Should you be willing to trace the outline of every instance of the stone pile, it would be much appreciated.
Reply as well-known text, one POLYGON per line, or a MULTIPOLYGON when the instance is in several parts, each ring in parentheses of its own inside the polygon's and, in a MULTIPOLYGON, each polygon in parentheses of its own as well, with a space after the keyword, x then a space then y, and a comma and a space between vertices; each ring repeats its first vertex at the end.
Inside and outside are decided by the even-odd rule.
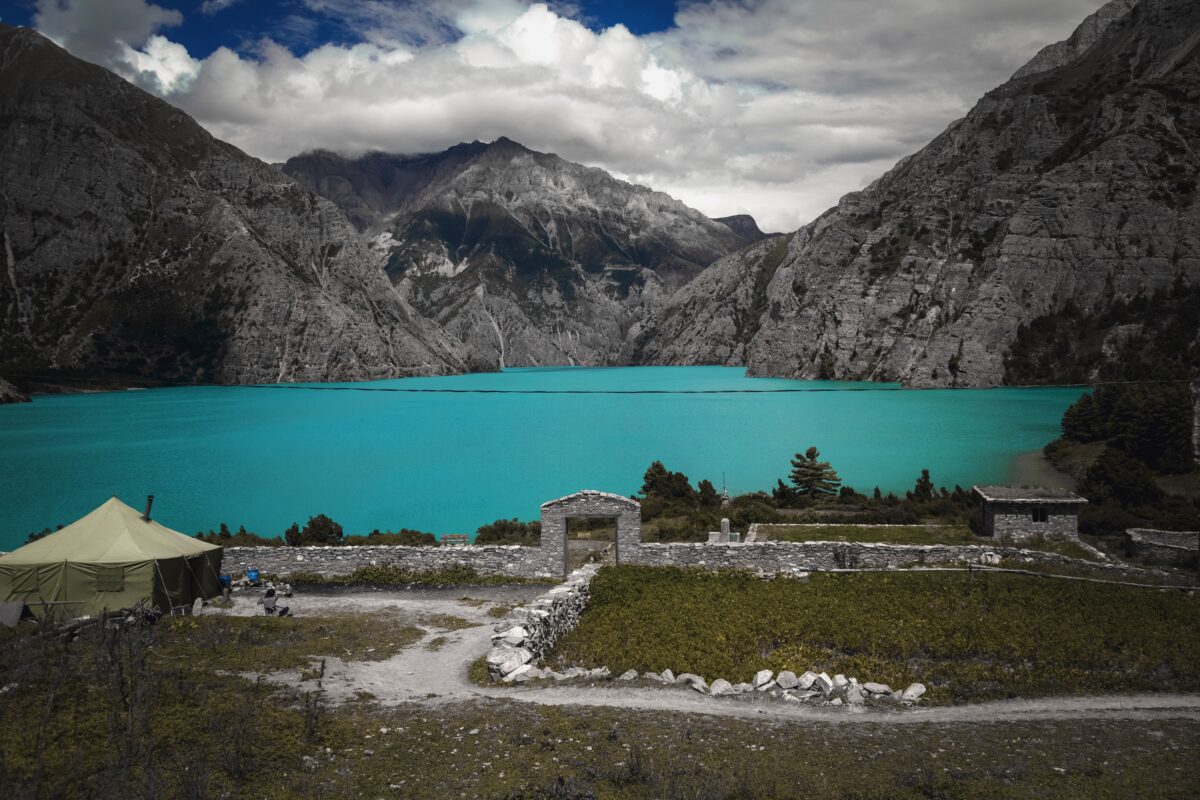
POLYGON ((507 682, 522 682, 536 678, 609 678, 608 668, 589 670, 574 668, 563 673, 538 669, 535 665, 553 646, 558 639, 576 625, 588 602, 590 581, 599 567, 593 563, 571 573, 563 584, 556 586, 527 605, 513 609, 506 618, 495 625, 491 649, 487 657, 488 671, 491 679, 507 682))
MULTIPOLYGON (((661 673, 647 672, 640 674, 642 679, 664 684, 687 685, 696 691, 713 697, 760 693, 789 702, 808 702, 832 706, 855 706, 892 704, 910 706, 917 704, 927 688, 921 683, 914 683, 902 691, 892 689, 885 684, 873 682, 860 683, 856 678, 808 671, 799 676, 787 669, 776 674, 765 669, 758 672, 750 683, 733 684, 722 678, 714 679, 710 685, 702 676, 689 673, 675 674, 668 668, 661 673)), ((632 670, 621 675, 621 679, 629 680, 639 676, 632 670)))

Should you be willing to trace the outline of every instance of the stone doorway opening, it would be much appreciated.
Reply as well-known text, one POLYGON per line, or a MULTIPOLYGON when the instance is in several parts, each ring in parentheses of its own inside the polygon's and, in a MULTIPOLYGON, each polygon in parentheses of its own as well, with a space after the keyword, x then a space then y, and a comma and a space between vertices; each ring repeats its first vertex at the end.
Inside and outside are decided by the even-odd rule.
POLYGON ((578 517, 566 519, 567 541, 567 568, 568 572, 578 568, 588 563, 615 563, 617 519, 612 517, 578 517))
MULTIPOLYGON (((552 574, 566 575, 572 569, 568 536, 568 524, 570 520, 614 520, 613 561, 617 563, 635 562, 640 541, 640 504, 636 501, 619 495, 591 490, 585 490, 542 504, 541 509, 541 546, 547 570, 552 574)), ((604 523, 577 523, 579 530, 587 530, 594 525, 596 531, 601 530, 604 523)))

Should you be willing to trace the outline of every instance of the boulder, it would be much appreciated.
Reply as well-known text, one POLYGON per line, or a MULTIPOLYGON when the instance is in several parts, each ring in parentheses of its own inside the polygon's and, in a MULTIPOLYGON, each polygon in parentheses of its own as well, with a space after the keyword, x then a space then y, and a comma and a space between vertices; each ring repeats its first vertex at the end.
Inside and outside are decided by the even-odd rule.
POLYGON ((705 681, 703 677, 692 673, 681 673, 676 677, 675 681, 677 684, 694 683, 699 682, 704 683, 705 681))
POLYGON ((635 680, 638 676, 637 671, 632 669, 623 673, 619 676, 619 680, 626 681, 635 680))
POLYGON ((849 685, 849 681, 844 674, 836 674, 833 678, 833 686, 835 690, 839 690, 843 689, 849 685))
POLYGON ((728 681, 718 678, 712 682, 709 688, 709 693, 713 696, 717 696, 733 692, 734 688, 728 681))
POLYGON ((748 692, 753 691, 753 687, 750 683, 740 682, 732 687, 734 693, 738 693, 739 694, 748 692))
POLYGON ((507 683, 515 681, 526 673, 532 668, 527 664, 523 664, 514 668, 510 671, 504 673, 503 681, 507 683))
POLYGON ((827 673, 822 672, 818 674, 812 687, 819 691, 825 696, 829 696, 835 687, 833 681, 827 673))
POLYGON ((709 688, 705 681, 701 678, 700 680, 691 682, 691 688, 703 694, 709 692, 709 688))
POLYGON ((776 678, 776 682, 780 688, 786 690, 795 688, 799 685, 799 681, 795 673, 789 670, 785 670, 780 672, 776 678))
POLYGON ((816 698, 824 697, 821 692, 814 690, 808 690, 804 691, 798 691, 794 692, 794 697, 801 701, 807 701, 816 698))
POLYGON ((817 673, 810 671, 805 671, 798 679, 797 689, 806 690, 810 689, 816 681, 818 677, 817 673))
POLYGON ((661 674, 662 680, 667 683, 675 683, 675 678, 674 674, 669 668, 663 670, 661 674))
POLYGON ((772 690, 777 688, 777 683, 773 680, 767 681, 767 683, 757 686, 757 691, 764 692, 772 690))
POLYGON ((759 688, 772 681, 773 675, 772 670, 766 669, 757 672, 753 680, 753 684, 755 688, 759 688))
POLYGON ((900 698, 906 702, 916 702, 926 691, 926 687, 920 683, 914 683, 905 689, 900 698))
POLYGON ((664 682, 664 678, 660 674, 648 671, 641 674, 644 679, 650 680, 661 683, 664 682))
POLYGON ((874 682, 867 682, 862 685, 862 687, 865 691, 871 694, 883 695, 891 693, 891 689, 888 685, 874 682))
POLYGON ((833 706, 843 706, 843 701, 840 697, 836 697, 828 702, 828 705, 833 706))
POLYGON ((844 696, 846 703, 852 706, 856 706, 863 705, 865 701, 865 694, 861 687, 855 685, 851 685, 845 688, 844 696))

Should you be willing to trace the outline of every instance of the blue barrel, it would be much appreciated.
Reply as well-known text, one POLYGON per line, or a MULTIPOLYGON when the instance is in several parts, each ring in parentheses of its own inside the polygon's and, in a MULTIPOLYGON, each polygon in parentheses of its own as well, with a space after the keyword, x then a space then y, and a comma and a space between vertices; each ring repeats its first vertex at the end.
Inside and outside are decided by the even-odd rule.
POLYGON ((222 588, 231 588, 232 584, 232 576, 228 574, 220 574, 219 577, 219 582, 222 588))
POLYGON ((246 579, 252 582, 257 582, 259 579, 259 570, 256 568, 252 568, 246 570, 246 579))

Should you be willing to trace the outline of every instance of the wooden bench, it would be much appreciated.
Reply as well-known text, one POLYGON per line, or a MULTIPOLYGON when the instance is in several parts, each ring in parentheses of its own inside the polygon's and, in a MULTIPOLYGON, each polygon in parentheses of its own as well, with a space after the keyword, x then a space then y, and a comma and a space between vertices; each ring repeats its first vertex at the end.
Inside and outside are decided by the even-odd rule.
POLYGON ((470 544, 470 538, 468 534, 444 534, 440 536, 440 544, 447 545, 466 545, 470 544))

